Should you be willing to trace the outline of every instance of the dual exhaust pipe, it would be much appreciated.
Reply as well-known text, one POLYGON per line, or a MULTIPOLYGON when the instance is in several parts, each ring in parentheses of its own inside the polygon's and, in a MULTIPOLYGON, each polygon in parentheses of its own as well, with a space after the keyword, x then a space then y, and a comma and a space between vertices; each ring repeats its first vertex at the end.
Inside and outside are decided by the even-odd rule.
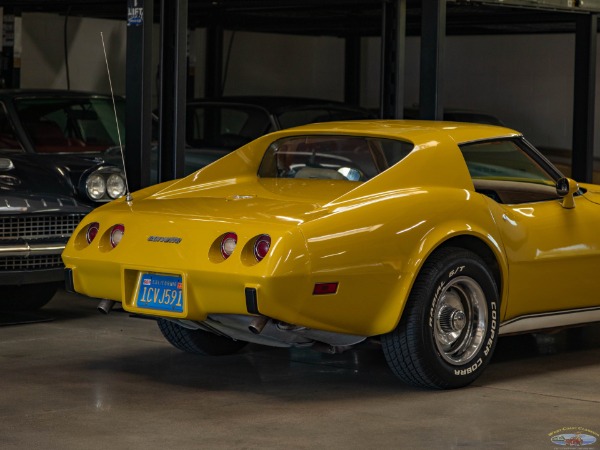
MULTIPOLYGON (((269 320, 269 318, 262 316, 256 316, 252 320, 248 326, 249 331, 256 335, 260 334, 262 332, 269 320)), ((110 313, 116 302, 112 300, 106 299, 100 301, 97 307, 98 311, 106 315, 110 313)))

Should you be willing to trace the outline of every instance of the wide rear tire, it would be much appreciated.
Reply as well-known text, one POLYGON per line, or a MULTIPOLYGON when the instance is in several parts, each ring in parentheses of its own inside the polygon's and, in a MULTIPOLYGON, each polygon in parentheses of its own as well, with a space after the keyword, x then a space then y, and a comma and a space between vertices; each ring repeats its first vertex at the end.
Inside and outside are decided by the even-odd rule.
POLYGON ((401 319, 396 329, 382 337, 382 345, 387 362, 394 374, 407 383, 418 387, 446 389, 463 387, 473 382, 481 373, 491 359, 498 337, 499 315, 499 296, 494 278, 485 264, 475 253, 462 249, 449 247, 436 251, 426 262, 414 284, 401 319))
POLYGON ((180 350, 191 353, 210 356, 233 354, 245 346, 247 342, 234 340, 227 337, 221 336, 202 330, 192 329, 186 328, 172 321, 165 319, 158 319, 158 325, 160 330, 169 343, 180 350))

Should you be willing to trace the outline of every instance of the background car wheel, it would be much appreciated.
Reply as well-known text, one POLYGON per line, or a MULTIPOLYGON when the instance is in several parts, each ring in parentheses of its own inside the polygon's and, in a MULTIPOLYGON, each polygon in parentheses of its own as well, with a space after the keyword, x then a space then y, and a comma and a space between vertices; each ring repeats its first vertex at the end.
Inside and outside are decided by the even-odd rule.
POLYGON ((400 379, 414 386, 440 389, 457 388, 470 384, 478 377, 491 358, 498 337, 499 315, 498 291, 493 277, 483 261, 475 253, 462 249, 448 247, 435 252, 426 262, 415 282, 400 322, 396 329, 382 337, 382 345, 386 359, 391 369, 400 379))
POLYGON ((186 328, 172 321, 164 319, 158 319, 158 326, 164 337, 175 347, 186 352, 204 355, 228 355, 236 352, 245 346, 247 342, 234 340, 226 337, 217 335, 203 330, 194 330, 186 328))
POLYGON ((0 310, 7 311, 33 311, 41 308, 49 302, 54 296, 63 283, 41 283, 37 284, 16 286, 6 286, 2 287, 2 293, 0 296, 0 310))

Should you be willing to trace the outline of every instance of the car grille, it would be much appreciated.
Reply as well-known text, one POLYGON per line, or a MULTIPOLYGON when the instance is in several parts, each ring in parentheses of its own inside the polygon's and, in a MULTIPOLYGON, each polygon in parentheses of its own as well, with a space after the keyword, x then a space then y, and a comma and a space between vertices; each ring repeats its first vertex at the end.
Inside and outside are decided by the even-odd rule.
POLYGON ((37 255, 24 258, 22 257, 0 257, 0 271, 44 270, 45 269, 59 268, 63 267, 61 255, 37 255))
MULTIPOLYGON (((12 242, 23 241, 33 244, 37 242, 55 239, 59 242, 65 242, 86 214, 70 214, 53 216, 45 215, 24 215, 0 217, 0 247, 3 240, 12 242)), ((47 255, 31 255, 26 257, 14 256, 0 256, 0 272, 17 271, 31 271, 60 268, 64 266, 60 255, 51 254, 47 255)))
POLYGON ((69 214, 71 215, 47 216, 27 215, 0 217, 0 239, 37 239, 59 237, 69 237, 86 214, 69 214))

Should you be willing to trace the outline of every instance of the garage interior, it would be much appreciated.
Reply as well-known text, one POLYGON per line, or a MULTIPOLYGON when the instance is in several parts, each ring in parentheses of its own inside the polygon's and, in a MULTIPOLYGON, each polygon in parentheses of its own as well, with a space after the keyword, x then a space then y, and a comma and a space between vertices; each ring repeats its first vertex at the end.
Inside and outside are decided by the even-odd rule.
MULTIPOLYGON (((503 337, 486 372, 471 387, 447 392, 422 391, 401 384, 389 371, 376 341, 370 341, 355 350, 337 355, 320 354, 301 349, 274 349, 251 345, 238 354, 214 358, 184 354, 165 342, 154 321, 130 316, 117 308, 108 317, 98 313, 95 301, 61 291, 48 306, 34 314, 0 314, 0 354, 3 364, 0 436, 1 448, 272 448, 282 446, 290 448, 554 448, 549 436, 568 427, 599 433, 600 330, 596 325, 553 333, 503 337)), ((125 161, 131 188, 147 186, 149 178, 150 117, 154 107, 160 110, 161 181, 176 178, 181 174, 185 98, 222 96, 226 80, 266 75, 259 70, 235 75, 232 71, 241 63, 229 59, 230 47, 249 34, 262 34, 275 48, 282 36, 300 36, 314 40, 336 38, 343 53, 336 75, 339 88, 332 99, 374 108, 382 118, 403 118, 403 106, 418 104, 421 119, 440 119, 444 108, 457 100, 450 91, 458 88, 456 78, 447 83, 446 75, 461 46, 479 41, 497 43, 506 36, 548 42, 547 55, 560 54, 565 57, 547 62, 549 66, 568 70, 569 85, 552 85, 548 90, 570 102, 557 116, 565 123, 562 142, 540 142, 555 149, 574 179, 592 181, 595 159, 600 157, 596 111, 600 102, 597 87, 599 1, 544 0, 418 2, 410 0, 253 1, 85 0, 64 1, 6 0, 2 2, 4 25, 22 17, 23 35, 29 23, 65 24, 63 29, 52 29, 70 48, 69 31, 74 19, 118 23, 125 27, 126 49, 120 72, 121 86, 128 99, 126 148, 134 148, 125 161), (190 30, 203 29, 202 65, 191 71, 187 44, 190 30), (367 73, 365 48, 378 55, 374 69, 367 73), (375 93, 364 86, 372 81, 375 72, 375 93), (551 46, 570 50, 565 56, 551 46)), ((5 88, 55 87, 28 82, 25 49, 9 45, 3 39, 1 72, 5 88)), ((528 68, 518 64, 507 69, 508 55, 519 50, 491 47, 488 56, 501 55, 499 73, 528 72, 528 68)), ((517 103, 499 106, 506 124, 519 130, 517 103)), ((472 102, 466 95, 459 107, 478 108, 486 102, 472 102)), ((66 50, 55 64, 76 63, 66 50)), ((455 71, 476 72, 477 59, 455 71)), ((273 96, 282 93, 278 80, 274 82, 273 96)), ((546 84, 545 79, 532 78, 529 83, 546 84)), ((553 81, 554 72, 547 71, 548 80, 553 81)))

